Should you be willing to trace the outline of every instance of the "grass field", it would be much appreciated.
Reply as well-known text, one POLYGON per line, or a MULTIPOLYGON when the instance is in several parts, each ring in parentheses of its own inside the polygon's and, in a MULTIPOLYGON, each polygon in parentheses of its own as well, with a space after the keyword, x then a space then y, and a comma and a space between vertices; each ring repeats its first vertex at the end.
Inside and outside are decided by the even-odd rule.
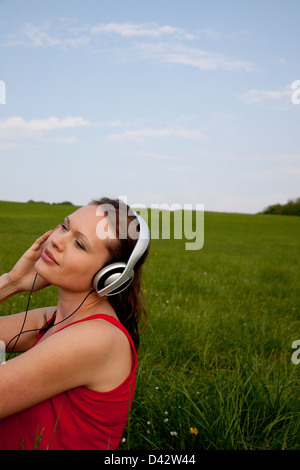
MULTIPOLYGON (((144 271, 144 287, 149 319, 146 330, 142 336, 135 398, 131 414, 119 449, 173 450, 232 449, 300 449, 300 398, 299 385, 300 364, 292 363, 292 343, 300 338, 299 266, 300 262, 300 218, 287 216, 205 213, 204 247, 198 251, 185 251, 185 240, 152 240, 151 252, 144 271)), ((25 204, 0 202, 0 273, 7 272, 37 236, 56 225, 75 208, 65 205, 25 204)), ((25 310, 27 293, 8 300, 0 306, 1 315, 25 310)), ((57 292, 55 287, 50 287, 32 297, 31 308, 55 303, 57 292)))

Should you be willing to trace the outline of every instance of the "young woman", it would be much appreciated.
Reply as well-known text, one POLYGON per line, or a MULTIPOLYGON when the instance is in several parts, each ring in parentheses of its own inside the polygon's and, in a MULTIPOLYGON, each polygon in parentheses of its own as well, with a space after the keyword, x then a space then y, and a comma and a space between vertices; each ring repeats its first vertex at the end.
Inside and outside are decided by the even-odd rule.
POLYGON ((83 207, 66 217, 64 223, 40 237, 21 258, 10 272, 0 277, 0 302, 22 291, 30 291, 35 279, 34 292, 51 284, 58 286, 59 294, 57 305, 28 311, 24 326, 24 313, 0 317, 0 340, 7 344, 7 353, 15 346, 14 352, 24 352, 0 365, 0 449, 32 449, 38 440, 40 450, 53 449, 112 450, 118 447, 133 400, 139 343, 138 323, 145 313, 141 297, 141 267, 148 253, 148 246, 135 266, 132 282, 124 291, 110 296, 99 296, 92 287, 93 278, 100 268, 115 262, 127 262, 131 255, 137 242, 137 236, 130 236, 130 227, 137 218, 123 202, 105 198, 83 207), (23 328, 22 335, 16 337, 23 328))

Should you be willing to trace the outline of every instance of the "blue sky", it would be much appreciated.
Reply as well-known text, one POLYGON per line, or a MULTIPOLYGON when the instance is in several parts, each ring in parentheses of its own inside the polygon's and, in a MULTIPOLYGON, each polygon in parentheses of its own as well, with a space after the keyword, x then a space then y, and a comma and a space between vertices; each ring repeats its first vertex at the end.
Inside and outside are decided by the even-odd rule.
POLYGON ((42 200, 50 202, 70 201, 80 205, 100 196, 126 196, 129 204, 204 204, 206 211, 255 213, 272 204, 299 197, 300 157, 300 104, 292 98, 298 90, 292 88, 293 81, 300 80, 299 37, 300 0, 225 1, 221 0, 88 0, 82 1, 72 0, 0 0, 0 80, 6 85, 5 104, 0 104, 0 199, 13 201, 42 200))

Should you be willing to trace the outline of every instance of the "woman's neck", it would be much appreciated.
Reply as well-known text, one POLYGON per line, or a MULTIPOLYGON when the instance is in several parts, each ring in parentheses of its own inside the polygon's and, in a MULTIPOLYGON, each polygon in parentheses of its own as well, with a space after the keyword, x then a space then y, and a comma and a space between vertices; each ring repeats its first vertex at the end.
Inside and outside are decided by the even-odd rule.
POLYGON ((106 297, 99 297, 94 291, 86 292, 79 292, 81 293, 66 291, 59 288, 59 296, 57 305, 56 322, 66 320, 72 313, 72 322, 75 318, 78 319, 83 318, 89 315, 96 313, 104 313, 103 310, 107 311, 110 305, 106 297))

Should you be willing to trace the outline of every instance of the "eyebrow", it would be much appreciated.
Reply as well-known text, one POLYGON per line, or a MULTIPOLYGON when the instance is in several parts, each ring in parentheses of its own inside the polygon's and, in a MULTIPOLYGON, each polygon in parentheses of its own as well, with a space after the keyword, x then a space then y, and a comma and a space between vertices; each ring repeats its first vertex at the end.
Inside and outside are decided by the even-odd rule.
MULTIPOLYGON (((75 230, 75 234, 79 235, 80 236, 86 240, 84 241, 88 242, 86 243, 89 244, 88 238, 81 232, 77 230, 75 230)), ((67 221, 67 223, 70 228, 70 220, 68 216, 66 216, 64 220, 66 223, 67 221)))

